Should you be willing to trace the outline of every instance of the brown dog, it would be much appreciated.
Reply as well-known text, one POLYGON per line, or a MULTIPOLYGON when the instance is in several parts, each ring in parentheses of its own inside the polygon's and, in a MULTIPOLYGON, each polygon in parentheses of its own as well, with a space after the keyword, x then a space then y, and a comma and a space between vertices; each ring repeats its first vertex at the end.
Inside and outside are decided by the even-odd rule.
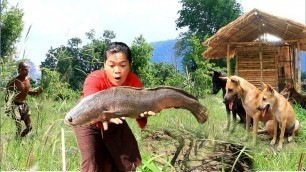
POLYGON ((261 100, 260 104, 257 108, 257 109, 262 110, 267 110, 271 108, 273 113, 274 119, 274 133, 273 138, 269 144, 274 145, 276 141, 278 127, 279 128, 281 129, 277 150, 281 150, 283 142, 284 134, 291 134, 291 136, 287 138, 289 143, 299 131, 299 121, 297 120, 296 119, 294 111, 291 105, 287 100, 287 99, 272 88, 271 85, 263 83, 264 87, 263 91, 261 95, 261 100))
POLYGON ((261 91, 255 87, 255 86, 244 79, 240 77, 236 76, 233 76, 228 79, 226 86, 226 94, 224 97, 224 101, 229 102, 235 101, 234 100, 235 94, 238 94, 242 101, 242 104, 246 112, 246 132, 248 133, 249 132, 251 117, 253 120, 253 145, 257 144, 256 143, 258 131, 258 122, 260 121, 264 123, 265 124, 266 132, 267 132, 272 135, 273 133, 273 116, 271 110, 265 111, 261 111, 257 109, 257 107, 260 103, 260 97, 261 91))

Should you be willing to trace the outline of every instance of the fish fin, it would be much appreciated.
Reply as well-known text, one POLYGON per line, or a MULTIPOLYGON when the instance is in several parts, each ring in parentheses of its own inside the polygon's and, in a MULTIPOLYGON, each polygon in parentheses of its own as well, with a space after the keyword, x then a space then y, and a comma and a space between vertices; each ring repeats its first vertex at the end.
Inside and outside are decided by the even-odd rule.
POLYGON ((108 115, 112 115, 116 113, 115 111, 103 111, 102 114, 108 115))
POLYGON ((127 116, 127 114, 119 113, 121 112, 111 111, 103 111, 102 113, 106 115, 107 116, 112 115, 114 117, 123 117, 127 116))

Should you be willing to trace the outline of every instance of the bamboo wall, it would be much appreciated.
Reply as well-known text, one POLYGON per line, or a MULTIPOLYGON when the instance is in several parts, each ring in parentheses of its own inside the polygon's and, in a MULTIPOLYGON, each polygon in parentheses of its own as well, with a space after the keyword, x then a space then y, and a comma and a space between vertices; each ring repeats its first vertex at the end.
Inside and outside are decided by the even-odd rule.
POLYGON ((250 46, 247 46, 236 48, 236 69, 235 73, 239 76, 244 78, 261 90, 261 82, 269 83, 272 86, 277 90, 278 90, 280 86, 279 84, 284 82, 288 78, 292 78, 292 71, 290 68, 289 49, 289 47, 283 47, 267 45, 254 45, 250 46))

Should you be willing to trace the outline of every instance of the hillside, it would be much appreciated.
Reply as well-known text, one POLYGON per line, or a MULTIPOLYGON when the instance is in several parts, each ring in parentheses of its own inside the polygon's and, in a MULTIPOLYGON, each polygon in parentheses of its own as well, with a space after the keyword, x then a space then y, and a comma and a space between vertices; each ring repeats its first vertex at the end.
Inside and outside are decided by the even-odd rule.
POLYGON ((149 43, 153 46, 154 50, 153 51, 153 56, 151 60, 151 62, 159 63, 164 62, 168 64, 173 64, 173 65, 177 64, 178 68, 179 71, 183 71, 182 62, 182 57, 179 57, 177 60, 175 57, 175 51, 174 47, 177 40, 168 40, 164 41, 161 41, 149 43))
POLYGON ((30 67, 29 75, 32 79, 36 80, 40 80, 41 76, 41 72, 38 66, 37 66, 29 59, 27 59, 27 61, 30 67))

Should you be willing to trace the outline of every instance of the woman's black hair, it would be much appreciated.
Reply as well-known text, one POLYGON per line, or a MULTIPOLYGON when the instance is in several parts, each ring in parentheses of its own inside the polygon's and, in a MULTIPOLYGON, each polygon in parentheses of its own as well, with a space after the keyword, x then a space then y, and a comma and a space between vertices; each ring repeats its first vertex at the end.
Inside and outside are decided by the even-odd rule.
POLYGON ((107 59, 107 53, 112 54, 120 52, 125 54, 130 64, 132 63, 132 59, 131 52, 130 48, 124 43, 122 42, 113 42, 111 43, 110 43, 106 49, 105 54, 105 62, 107 59))

